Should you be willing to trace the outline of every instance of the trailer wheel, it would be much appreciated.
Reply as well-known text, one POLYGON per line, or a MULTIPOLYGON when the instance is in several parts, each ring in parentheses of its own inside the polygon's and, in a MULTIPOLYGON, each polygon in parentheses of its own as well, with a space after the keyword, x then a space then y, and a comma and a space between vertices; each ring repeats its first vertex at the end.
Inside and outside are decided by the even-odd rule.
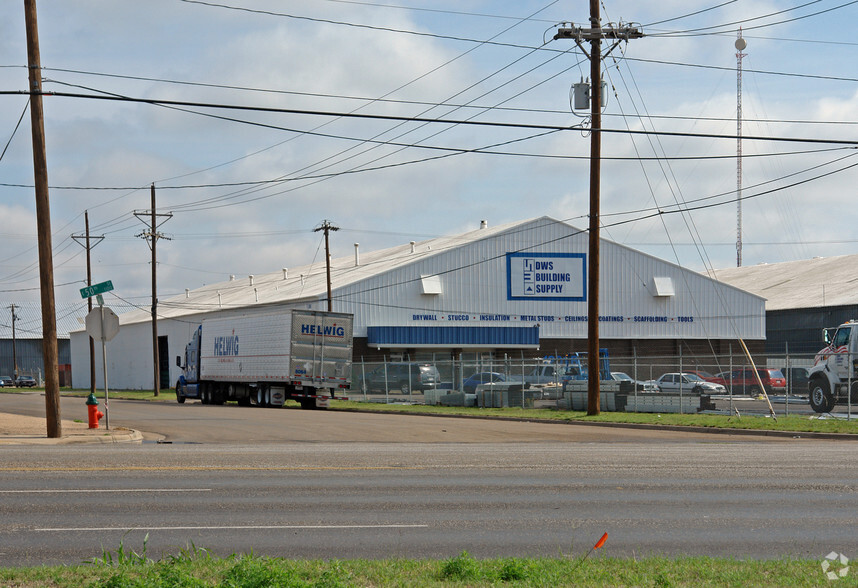
POLYGON ((261 387, 257 387, 256 398, 256 405, 259 407, 266 407, 266 400, 264 387, 260 386, 261 387))
POLYGON ((201 404, 205 405, 209 404, 209 397, 208 386, 204 385, 200 385, 199 393, 201 404))
POLYGON ((306 410, 311 410, 315 409, 316 405, 315 399, 311 398, 303 398, 299 400, 301 409, 306 410))
POLYGON ((827 381, 817 377, 811 384, 809 398, 811 407, 815 412, 820 413, 830 412, 835 403, 827 381))

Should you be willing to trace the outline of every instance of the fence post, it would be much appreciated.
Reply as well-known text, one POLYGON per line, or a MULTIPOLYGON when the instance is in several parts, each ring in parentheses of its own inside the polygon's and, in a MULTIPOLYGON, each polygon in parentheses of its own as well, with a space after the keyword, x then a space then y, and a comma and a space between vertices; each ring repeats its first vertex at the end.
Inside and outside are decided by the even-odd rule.
POLYGON ((849 354, 849 377, 846 381, 846 421, 852 421, 852 372, 855 368, 855 355, 850 351, 849 354))
POLYGON ((789 417, 789 398, 792 392, 791 362, 789 352, 788 345, 788 341, 785 344, 785 355, 786 353, 785 362, 786 376, 788 376, 787 383, 785 402, 785 415, 789 417))
POLYGON ((679 415, 683 414, 682 402, 683 398, 683 363, 682 346, 680 342, 679 347, 679 397, 680 401, 679 408, 679 415))
POLYGON ((729 385, 729 397, 730 415, 732 416, 734 412, 733 399, 733 364, 732 347, 732 343, 730 343, 728 348, 729 356, 729 375, 728 379, 729 385))
POLYGON ((361 386, 363 393, 365 403, 367 400, 367 395, 368 387, 366 382, 365 367, 364 357, 361 355, 361 372, 362 376, 361 381, 361 386))
POLYGON ((634 394, 635 404, 635 408, 634 412, 637 412, 638 404, 637 399, 637 395, 638 391, 637 386, 638 379, 637 372, 637 362, 636 345, 633 345, 633 355, 634 361, 633 366, 634 394))

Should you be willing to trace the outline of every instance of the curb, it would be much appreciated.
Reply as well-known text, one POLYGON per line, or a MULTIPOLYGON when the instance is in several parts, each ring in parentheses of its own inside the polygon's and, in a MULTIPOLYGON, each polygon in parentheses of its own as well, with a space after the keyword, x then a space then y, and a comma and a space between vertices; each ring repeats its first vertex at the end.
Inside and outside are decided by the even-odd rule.
POLYGON ((142 443, 143 437, 142 432, 132 429, 121 428, 107 431, 100 435, 95 433, 79 434, 73 434, 57 438, 50 438, 42 436, 24 435, 5 437, 0 437, 0 445, 66 445, 89 444, 113 444, 142 443))

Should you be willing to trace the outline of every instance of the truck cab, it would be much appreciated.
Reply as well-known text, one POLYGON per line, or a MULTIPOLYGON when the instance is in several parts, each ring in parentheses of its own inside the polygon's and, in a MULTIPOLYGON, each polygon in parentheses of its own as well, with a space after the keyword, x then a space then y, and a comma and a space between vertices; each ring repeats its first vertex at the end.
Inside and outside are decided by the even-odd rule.
POLYGON ((200 325, 195 331, 190 341, 185 347, 184 357, 180 356, 176 356, 176 366, 182 369, 182 374, 179 378, 176 385, 176 394, 178 403, 184 403, 186 398, 200 398, 198 381, 199 380, 201 331, 202 327, 200 325))
POLYGON ((810 404, 814 411, 820 413, 829 412, 837 403, 848 403, 851 389, 852 402, 858 401, 858 321, 852 320, 837 327, 823 330, 823 339, 829 345, 818 352, 808 374, 808 387, 810 404))

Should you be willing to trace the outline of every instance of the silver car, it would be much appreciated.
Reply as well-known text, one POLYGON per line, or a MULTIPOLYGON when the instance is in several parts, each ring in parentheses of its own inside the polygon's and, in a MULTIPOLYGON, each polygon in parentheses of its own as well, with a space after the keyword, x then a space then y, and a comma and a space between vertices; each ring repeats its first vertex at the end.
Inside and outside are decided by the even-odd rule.
POLYGON ((704 394, 726 394, 726 388, 722 385, 711 382, 705 381, 695 374, 689 373, 667 373, 660 376, 656 382, 660 392, 665 393, 678 393, 681 391, 685 393, 704 394))

